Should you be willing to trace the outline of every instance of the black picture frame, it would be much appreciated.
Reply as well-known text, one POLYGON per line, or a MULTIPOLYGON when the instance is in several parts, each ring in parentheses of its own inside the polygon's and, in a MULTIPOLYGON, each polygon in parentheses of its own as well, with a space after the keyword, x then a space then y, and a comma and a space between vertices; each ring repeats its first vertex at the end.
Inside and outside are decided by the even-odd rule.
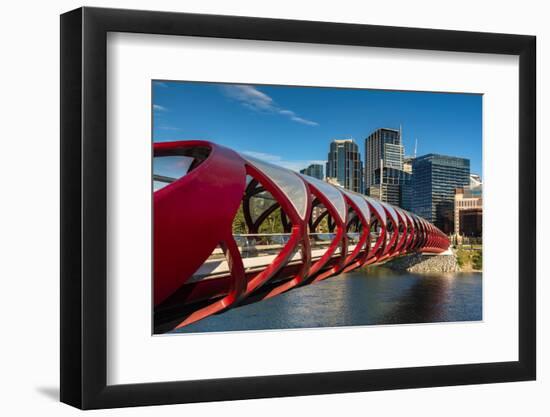
POLYGON ((105 408, 351 392, 534 380, 536 376, 536 66, 536 38, 531 36, 304 21, 145 11, 93 8, 85 7, 61 15, 61 350, 61 401, 82 409, 105 408), (519 361, 507 362, 334 372, 135 384, 109 386, 106 382, 107 366, 106 262, 107 254, 107 181, 106 42, 108 32, 122 32, 345 45, 517 55, 519 59, 519 216, 522 224, 519 230, 519 361))

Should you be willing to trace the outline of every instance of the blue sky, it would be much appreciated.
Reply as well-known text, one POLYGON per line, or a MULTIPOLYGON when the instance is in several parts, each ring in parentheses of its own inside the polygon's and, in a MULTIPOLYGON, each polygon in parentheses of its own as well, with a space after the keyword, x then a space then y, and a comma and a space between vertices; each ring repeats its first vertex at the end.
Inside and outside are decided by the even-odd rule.
POLYGON ((406 155, 412 155, 416 138, 418 142, 417 155, 437 153, 468 158, 471 162, 471 172, 481 174, 482 154, 482 95, 328 88, 153 81, 153 141, 205 139, 295 170, 306 167, 309 163, 326 161, 330 140, 352 138, 358 143, 364 162, 364 139, 379 127, 402 128, 406 155))

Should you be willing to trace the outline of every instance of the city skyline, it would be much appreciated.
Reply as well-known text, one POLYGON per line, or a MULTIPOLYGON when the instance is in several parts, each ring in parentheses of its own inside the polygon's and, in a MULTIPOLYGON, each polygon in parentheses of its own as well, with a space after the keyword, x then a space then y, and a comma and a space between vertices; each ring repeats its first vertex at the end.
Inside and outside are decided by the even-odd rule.
POLYGON ((154 142, 195 139, 209 140, 232 148, 249 155, 298 171, 314 163, 325 165, 327 149, 333 140, 351 138, 358 144, 363 164, 365 160, 363 147, 365 138, 378 128, 385 127, 402 130, 405 155, 412 155, 416 139, 418 143, 417 155, 436 153, 470 159, 472 172, 482 175, 481 140, 481 96, 472 94, 439 93, 307 87, 225 84, 163 81, 153 83, 153 138, 154 142))

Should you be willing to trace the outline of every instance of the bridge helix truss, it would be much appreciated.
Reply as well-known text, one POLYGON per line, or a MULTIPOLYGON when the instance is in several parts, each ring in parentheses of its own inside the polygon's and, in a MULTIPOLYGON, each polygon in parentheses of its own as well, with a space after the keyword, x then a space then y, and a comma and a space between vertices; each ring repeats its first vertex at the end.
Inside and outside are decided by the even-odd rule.
POLYGON ((311 284, 365 265, 383 262, 398 256, 413 252, 438 253, 445 251, 449 245, 448 238, 437 228, 425 220, 402 209, 371 198, 251 157, 207 141, 180 141, 154 144, 154 300, 155 332, 160 333, 187 325, 235 306, 272 297, 299 286, 311 284), (280 225, 276 232, 269 228, 270 223, 280 225))

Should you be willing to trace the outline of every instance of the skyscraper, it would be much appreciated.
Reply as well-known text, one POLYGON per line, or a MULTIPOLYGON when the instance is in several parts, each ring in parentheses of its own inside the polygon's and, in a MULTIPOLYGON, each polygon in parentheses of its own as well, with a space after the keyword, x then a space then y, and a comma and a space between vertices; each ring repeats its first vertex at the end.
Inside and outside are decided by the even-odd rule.
POLYGON ((322 180, 324 179, 323 168, 324 167, 320 164, 311 164, 306 168, 300 170, 300 173, 306 175, 322 180))
POLYGON ((326 177, 334 179, 342 186, 346 189, 360 193, 363 193, 363 167, 358 145, 351 139, 344 139, 342 140, 334 140, 331 142, 326 165, 326 177))
POLYGON ((414 158, 413 156, 405 156, 403 160, 403 171, 410 173, 412 173, 412 162, 414 158))
POLYGON ((434 154, 428 154, 417 158, 412 161, 413 172, 411 185, 414 191, 412 197, 412 211, 430 221, 446 233, 452 233, 454 228, 454 198, 456 189, 469 186, 470 180, 470 159, 434 154))
POLYGON ((365 188, 367 195, 375 197, 383 201, 391 204, 400 206, 406 209, 410 209, 409 194, 406 188, 410 185, 411 173, 404 171, 403 159, 404 152, 402 143, 400 130, 385 128, 380 128, 375 131, 365 139, 365 188))

